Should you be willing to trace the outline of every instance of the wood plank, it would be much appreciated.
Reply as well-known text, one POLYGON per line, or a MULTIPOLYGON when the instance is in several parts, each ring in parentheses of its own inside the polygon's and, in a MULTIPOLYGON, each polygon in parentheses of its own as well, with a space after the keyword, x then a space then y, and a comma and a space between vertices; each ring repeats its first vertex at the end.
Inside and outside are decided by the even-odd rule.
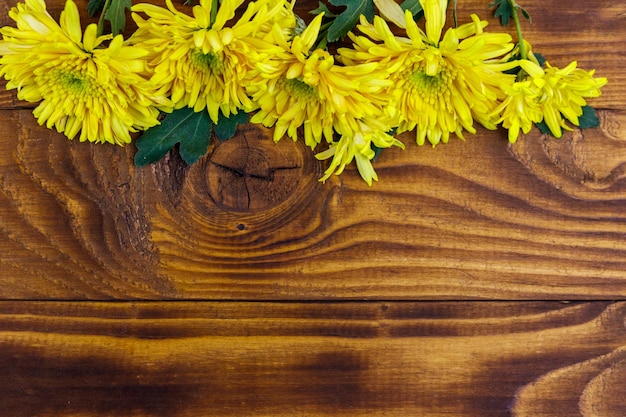
MULTIPOLYGON (((0 112, 0 127, 6 150, 0 157, 3 243, 0 292, 3 298, 85 298, 168 297, 238 299, 403 298, 612 298, 626 295, 624 184, 616 174, 624 160, 619 152, 606 159, 606 148, 623 146, 606 132, 593 132, 589 147, 578 146, 587 136, 555 142, 537 136, 508 150, 499 135, 485 133, 479 140, 457 141, 441 147, 385 153, 377 163, 383 182, 370 189, 352 172, 324 184, 316 182, 322 165, 307 158, 306 149, 284 141, 275 147, 265 135, 254 146, 264 152, 281 152, 301 162, 303 168, 276 206, 246 211, 214 200, 210 193, 211 156, 190 168, 174 157, 151 167, 136 169, 131 163, 133 149, 72 143, 34 125, 26 111, 0 112), (591 169, 599 169, 598 181, 581 182, 591 169)), ((272 188, 261 182, 250 187, 264 197, 272 188)), ((608 112, 604 120, 624 120, 608 112)))
MULTIPOLYGON (((131 164, 135 149, 74 143, 36 124, 28 109, 9 101, 0 115, 0 298, 11 299, 268 299, 614 299, 626 296, 626 218, 624 213, 626 144, 623 79, 624 54, 619 53, 626 31, 620 20, 626 5, 618 2, 567 2, 542 2, 530 0, 524 4, 536 17, 527 37, 536 39, 536 48, 562 65, 566 51, 611 80, 600 100, 602 128, 568 134, 558 142, 535 133, 508 147, 504 133, 481 130, 465 142, 456 140, 433 149, 413 147, 410 135, 402 136, 409 149, 385 151, 376 163, 381 182, 368 189, 353 169, 320 185, 317 180, 325 168, 304 146, 286 141, 273 145, 268 131, 257 126, 244 127, 234 139, 211 148, 208 156, 188 168, 175 152, 158 164, 138 169, 131 164), (244 175, 226 165, 243 152, 249 156, 244 175), (584 33, 565 31, 574 19, 584 33)), ((485 10, 482 1, 460 2, 460 17, 472 10, 485 10)), ((60 10, 61 0, 51 1, 53 14, 60 10)))
POLYGON ((308 416, 479 416, 548 417, 596 416, 621 417, 626 403, 626 333, 624 327, 626 303, 492 302, 452 303, 187 303, 97 303, 1 302, 0 311, 0 361, 3 377, 0 381, 0 414, 5 417, 38 416, 205 416, 209 415, 308 416))

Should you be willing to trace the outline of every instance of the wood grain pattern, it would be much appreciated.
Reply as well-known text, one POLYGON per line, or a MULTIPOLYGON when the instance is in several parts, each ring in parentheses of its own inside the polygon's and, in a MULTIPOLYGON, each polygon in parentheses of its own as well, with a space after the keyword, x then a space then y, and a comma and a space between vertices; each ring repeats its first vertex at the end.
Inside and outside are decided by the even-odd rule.
MULTIPOLYGON (((0 156, 0 298, 47 299, 332 299, 611 299, 626 296, 625 131, 623 75, 626 4, 612 1, 576 2, 544 2, 529 0, 523 5, 537 17, 527 28, 527 37, 557 66, 575 59, 611 81, 594 105, 601 108, 602 126, 598 129, 568 134, 560 141, 550 140, 535 132, 508 147, 504 133, 481 130, 466 142, 456 141, 434 148, 412 146, 412 135, 402 136, 409 149, 385 151, 375 165, 382 181, 369 189, 352 169, 322 184, 317 181, 325 166, 300 144, 284 141, 274 146, 269 131, 254 125, 241 128, 233 141, 214 145, 201 161, 189 168, 175 152, 155 165, 136 169, 131 162, 135 149, 71 142, 36 124, 28 108, 12 99, 14 93, 1 93, 0 138, 4 150, 0 156), (573 21, 581 31, 569 30, 573 21)), ((482 8, 482 1, 459 2, 459 17, 482 8)), ((50 2, 53 15, 61 9, 61 0, 50 2)), ((1 2, 5 11, 12 3, 1 2)))
MULTIPOLYGON (((390 416, 451 417, 623 417, 626 409, 626 302, 602 301, 626 297, 626 158, 625 67, 626 4, 612 0, 524 0, 523 5, 536 19, 525 28, 528 39, 554 64, 562 67, 572 59, 610 79, 602 97, 592 102, 600 111, 601 127, 552 140, 534 132, 510 147, 503 132, 480 131, 464 143, 456 139, 446 146, 417 148, 406 134, 407 151, 386 150, 375 164, 382 182, 368 189, 353 168, 321 185, 317 180, 325 168, 304 146, 287 141, 273 144, 269 130, 254 126, 242 127, 231 141, 215 145, 197 165, 187 167, 175 151, 153 166, 134 168, 134 147, 96 146, 71 141, 37 125, 30 114, 33 106, 0 87, 0 323, 0 417, 390 416), (527 301, 474 301, 482 299, 527 301)), ((458 1, 461 22, 472 12, 489 16, 485 1, 458 1)), ((0 0, 0 25, 8 23, 6 13, 16 0, 0 0)), ((48 0, 52 15, 59 16, 63 0, 48 0)), ((303 11, 317 2, 308 0, 295 5, 303 11)))
POLYGON ((434 303, 103 303, 0 302, 0 362, 4 377, 0 381, 0 414, 5 417, 40 416, 212 416, 247 415, 270 416, 404 416, 621 417, 625 406, 626 346, 625 303, 494 302, 434 303))
MULTIPOLYGON (((5 234, 0 292, 4 298, 114 298, 137 297, 240 298, 263 297, 279 299, 340 297, 427 298, 597 298, 625 295, 623 180, 600 162, 597 181, 579 182, 588 166, 572 174, 549 159, 541 144, 557 147, 573 143, 570 137, 556 143, 537 136, 533 144, 522 143, 509 151, 496 134, 439 147, 386 153, 377 163, 383 182, 370 190, 352 173, 323 185, 316 182, 319 165, 309 169, 309 177, 299 177, 301 190, 272 208, 255 212, 228 209, 211 198, 210 156, 193 167, 184 167, 175 155, 153 167, 136 169, 131 166, 132 149, 72 143, 31 125, 29 112, 0 113, 5 130, 19 125, 18 136, 2 156, 2 229, 5 234)), ((584 152, 600 152, 609 142, 620 148, 624 140, 607 137, 587 147, 584 152)), ((620 159, 613 159, 613 171, 621 169, 620 159)), ((256 190, 266 191, 259 179, 256 190)))

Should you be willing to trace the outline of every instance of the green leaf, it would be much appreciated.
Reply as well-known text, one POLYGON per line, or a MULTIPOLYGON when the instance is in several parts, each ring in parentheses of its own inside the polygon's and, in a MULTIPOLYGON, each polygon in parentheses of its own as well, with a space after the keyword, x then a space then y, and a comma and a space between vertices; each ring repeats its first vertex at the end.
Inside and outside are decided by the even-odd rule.
MULTIPOLYGON (((546 59, 542 54, 535 52, 533 52, 533 54, 536 59, 539 66, 543 68, 545 64, 546 60, 546 59)), ((521 69, 522 68, 518 66, 507 70, 503 71, 503 73, 508 74, 514 74, 516 75, 520 73, 521 69)), ((509 62, 516 61, 522 59, 519 53, 513 55, 506 61, 509 62)))
POLYGON ((378 157, 382 152, 382 151, 387 148, 380 148, 375 145, 376 144, 371 143, 371 148, 374 152, 374 156, 371 161, 374 162, 375 162, 378 157))
POLYGON ((104 19, 110 21, 111 27, 111 34, 116 35, 120 33, 124 30, 126 18, 125 14, 125 10, 131 8, 132 4, 132 0, 112 0, 109 6, 105 12, 104 19))
POLYGON ((99 14, 102 10, 105 4, 106 0, 89 0, 87 6, 87 10, 88 14, 90 17, 94 17, 99 14))
POLYGON ((312 13, 310 14, 317 15, 321 13, 324 13, 324 17, 329 18, 335 18, 336 16, 333 12, 329 10, 327 6, 323 3, 319 2, 317 8, 309 12, 312 13))
POLYGON ((160 125, 148 129, 136 142, 137 151, 134 161, 136 166, 143 166, 157 161, 164 157, 177 143, 181 143, 180 150, 181 156, 186 163, 192 164, 205 154, 208 148, 210 137, 211 121, 207 112, 203 111, 196 113, 190 108, 184 108, 167 115, 160 125))
POLYGON ((546 59, 542 54, 535 52, 533 52, 533 54, 537 60, 539 65, 539 66, 543 68, 545 65, 546 59))
POLYGON ((214 131, 216 135, 219 139, 223 141, 231 138, 235 135, 238 124, 243 124, 247 123, 248 119, 248 115, 244 110, 239 110, 238 114, 233 114, 228 117, 224 116, 221 112, 219 115, 218 122, 214 127, 214 131))
POLYGON ((535 123, 535 124, 542 134, 554 136, 546 123, 542 120, 541 122, 535 123))
POLYGON ((495 1, 487 6, 491 8, 496 7, 494 14, 495 17, 500 19, 502 25, 504 26, 508 25, 510 19, 513 18, 513 14, 516 12, 508 0, 493 0, 495 1))
POLYGON ((404 0, 400 5, 403 11, 404 10, 409 10, 415 18, 419 13, 423 12, 423 8, 418 0, 404 0))
POLYGON ((333 20, 328 32, 328 42, 334 42, 344 37, 348 32, 354 28, 362 14, 370 21, 372 21, 374 14, 374 7, 373 0, 329 0, 330 4, 337 6, 345 6, 345 10, 337 15, 333 20))
MULTIPOLYGON (((582 129, 593 128, 598 127, 600 124, 599 118, 598 118, 594 108, 587 105, 582 107, 583 112, 577 121, 579 122, 578 127, 582 129)), ((541 122, 535 124, 538 128, 542 134, 554 136, 545 122, 541 120, 541 122)))
POLYGON ((599 118, 598 118, 594 108, 590 106, 586 105, 586 106, 582 107, 583 113, 579 118, 579 127, 582 129, 599 127, 600 123, 599 118))
POLYGON ((200 111, 192 116, 186 126, 187 129, 182 132, 183 138, 180 142, 179 150, 181 157, 187 164, 192 165, 199 159, 206 154, 210 143, 210 133, 212 125, 210 117, 206 111, 200 111))
MULTIPOLYGON (((508 74, 513 74, 517 75, 520 72, 521 68, 522 67, 517 66, 508 70, 503 71, 503 73, 508 74)), ((521 57, 519 54, 515 54, 510 57, 509 58, 507 61, 508 62, 516 61, 521 59, 521 57)))
POLYGON ((517 10, 521 11, 523 16, 530 21, 532 21, 530 14, 523 8, 517 4, 516 4, 514 8, 509 0, 493 0, 495 1, 487 6, 490 7, 496 7, 494 14, 495 18, 500 18, 501 24, 504 26, 508 25, 509 21, 513 18, 515 13, 517 13, 517 10))

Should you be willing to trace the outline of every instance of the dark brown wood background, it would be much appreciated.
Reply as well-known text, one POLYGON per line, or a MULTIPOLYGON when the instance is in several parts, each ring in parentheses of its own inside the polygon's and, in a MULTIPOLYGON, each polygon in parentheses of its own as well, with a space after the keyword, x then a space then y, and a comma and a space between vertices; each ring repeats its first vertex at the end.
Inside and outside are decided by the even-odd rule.
MULTIPOLYGON (((133 167, 134 147, 97 146, 71 141, 38 125, 31 114, 33 105, 16 100, 14 92, 0 91, 0 416, 16 416, 405 416, 622 417, 626 415, 626 79, 626 3, 613 0, 525 0, 521 3, 535 19, 524 27, 527 37, 556 67, 573 61, 609 79, 601 97, 592 101, 602 120, 600 129, 573 132, 556 141, 534 132, 509 146, 504 131, 486 131, 433 148, 414 146, 410 134, 403 137, 408 149, 385 151, 375 165, 381 181, 369 188, 352 167, 321 185, 317 180, 325 168, 304 146, 287 141, 274 145, 267 131, 256 126, 244 126, 233 140, 214 146, 202 161, 188 168, 175 152, 151 167, 133 167)), ((458 0, 460 22, 474 12, 492 21, 492 30, 501 30, 484 0, 458 0)), ((0 24, 11 24, 5 13, 16 1, 0 0, 0 24)), ((51 0, 48 7, 57 18, 64 1, 51 0)), ((315 1, 298 2, 300 11, 314 7, 315 1)))

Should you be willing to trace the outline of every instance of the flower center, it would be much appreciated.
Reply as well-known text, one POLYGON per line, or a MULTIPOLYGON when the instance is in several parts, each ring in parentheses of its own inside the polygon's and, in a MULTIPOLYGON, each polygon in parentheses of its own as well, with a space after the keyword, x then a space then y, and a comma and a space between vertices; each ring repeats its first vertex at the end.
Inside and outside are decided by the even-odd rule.
POLYGON ((222 61, 218 55, 211 51, 205 54, 200 49, 196 49, 191 52, 191 61, 194 66, 199 70, 203 72, 208 71, 214 75, 220 75, 224 70, 224 65, 222 61))
POLYGON ((442 77, 438 74, 434 76, 427 75, 424 71, 419 70, 412 73, 409 78, 411 82, 414 87, 420 90, 429 90, 427 91, 439 90, 443 82, 442 77))
POLYGON ((289 93, 289 95, 298 99, 309 100, 314 100, 318 99, 317 90, 312 86, 308 84, 302 80, 298 78, 288 79, 284 78, 284 86, 285 90, 289 93))
POLYGON ((95 91, 96 82, 92 77, 79 70, 74 70, 60 68, 50 71, 49 78, 56 87, 66 93, 76 97, 82 97, 88 95, 92 95, 95 91))
POLYGON ((420 63, 415 66, 406 70, 403 75, 408 87, 421 97, 425 101, 430 102, 448 94, 456 75, 454 70, 448 66, 444 65, 440 66, 438 72, 434 75, 429 75, 426 71, 424 63, 420 63))

